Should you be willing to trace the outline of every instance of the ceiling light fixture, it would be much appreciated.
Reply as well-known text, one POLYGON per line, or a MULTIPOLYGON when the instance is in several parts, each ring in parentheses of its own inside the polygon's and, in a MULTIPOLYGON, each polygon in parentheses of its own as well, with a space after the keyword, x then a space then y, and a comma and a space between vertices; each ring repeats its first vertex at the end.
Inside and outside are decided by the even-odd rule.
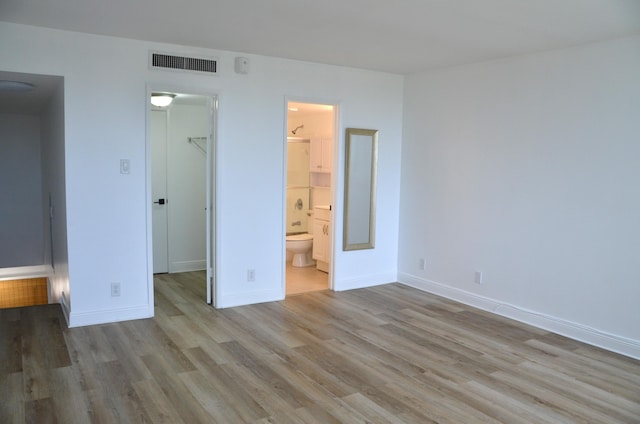
POLYGON ((0 80, 0 92, 25 92, 32 91, 35 87, 33 84, 25 82, 17 81, 4 80, 0 80))
POLYGON ((176 96, 175 94, 165 93, 152 93, 151 98, 151 104, 157 107, 166 107, 170 105, 173 100, 176 96))

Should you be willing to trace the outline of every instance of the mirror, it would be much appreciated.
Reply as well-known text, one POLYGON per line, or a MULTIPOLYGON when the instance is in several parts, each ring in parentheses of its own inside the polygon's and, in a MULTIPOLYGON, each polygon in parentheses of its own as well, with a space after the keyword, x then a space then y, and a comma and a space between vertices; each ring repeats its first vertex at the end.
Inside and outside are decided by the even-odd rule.
POLYGON ((347 128, 346 133, 344 221, 343 236, 343 250, 358 250, 374 248, 375 230, 375 207, 378 131, 374 130, 347 128))

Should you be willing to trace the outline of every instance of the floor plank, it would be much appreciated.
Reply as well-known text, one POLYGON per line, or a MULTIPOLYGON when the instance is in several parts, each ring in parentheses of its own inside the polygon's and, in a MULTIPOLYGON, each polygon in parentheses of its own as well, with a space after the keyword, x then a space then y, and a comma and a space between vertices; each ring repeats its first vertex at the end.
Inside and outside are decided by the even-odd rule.
POLYGON ((204 304, 204 273, 163 274, 155 277, 156 318, 68 329, 58 304, 0 310, 0 423, 54 422, 75 423, 304 423, 640 423, 640 362, 395 283, 339 293, 324 290, 287 297, 284 301, 219 310, 204 304))

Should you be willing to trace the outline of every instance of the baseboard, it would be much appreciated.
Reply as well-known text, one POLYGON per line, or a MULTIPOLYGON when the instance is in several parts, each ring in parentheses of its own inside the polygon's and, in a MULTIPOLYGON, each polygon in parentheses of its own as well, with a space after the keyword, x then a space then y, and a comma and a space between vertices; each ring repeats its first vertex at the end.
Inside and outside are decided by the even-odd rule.
POLYGON ((54 269, 49 265, 44 264, 42 265, 38 265, 17 267, 5 268, 0 268, 0 280, 24 279, 29 278, 47 277, 51 275, 54 269))
POLYGON ((216 307, 219 308, 226 308, 261 303, 268 302, 279 301, 284 299, 282 290, 267 290, 261 291, 227 295, 223 295, 219 297, 216 307))
POLYGON ((66 298, 65 292, 63 291, 60 296, 58 300, 63 312, 67 326, 70 327, 70 311, 68 305, 68 301, 66 298))
POLYGON ((399 273, 398 281, 408 286, 437 295, 474 307, 558 334, 595 346, 636 359, 640 359, 640 341, 635 340, 604 332, 573 322, 554 317, 502 302, 429 280, 405 273, 399 273))
POLYGON ((170 273, 188 272, 195 271, 199 271, 206 270, 206 260, 197 260, 193 261, 177 261, 170 263, 169 270, 170 273))
MULTIPOLYGON (((279 290, 266 290, 264 291, 220 296, 218 303, 215 307, 219 308, 226 308, 245 305, 284 300, 283 291, 279 290)), ((395 274, 373 274, 362 277, 356 279, 335 281, 333 290, 338 291, 342 291, 369 287, 386 284, 397 281, 395 274)))
POLYGON ((151 318, 154 314, 154 309, 153 305, 141 305, 127 308, 105 310, 77 313, 71 312, 69 315, 69 327, 76 327, 125 321, 138 319, 151 318))
POLYGON ((363 288, 386 284, 397 281, 397 275, 388 273, 390 274, 373 274, 359 277, 354 279, 338 280, 334 281, 334 285, 333 289, 336 291, 343 291, 363 288))

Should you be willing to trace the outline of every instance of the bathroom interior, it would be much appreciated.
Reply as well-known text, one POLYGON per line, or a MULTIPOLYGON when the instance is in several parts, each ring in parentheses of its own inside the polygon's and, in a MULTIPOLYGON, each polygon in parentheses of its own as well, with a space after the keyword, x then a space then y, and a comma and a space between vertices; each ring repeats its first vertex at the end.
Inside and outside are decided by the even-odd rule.
POLYGON ((335 115, 333 105, 294 102, 289 102, 287 117, 287 170, 286 193, 286 296, 329 289, 330 285, 332 220, 333 177, 333 162, 335 115))

